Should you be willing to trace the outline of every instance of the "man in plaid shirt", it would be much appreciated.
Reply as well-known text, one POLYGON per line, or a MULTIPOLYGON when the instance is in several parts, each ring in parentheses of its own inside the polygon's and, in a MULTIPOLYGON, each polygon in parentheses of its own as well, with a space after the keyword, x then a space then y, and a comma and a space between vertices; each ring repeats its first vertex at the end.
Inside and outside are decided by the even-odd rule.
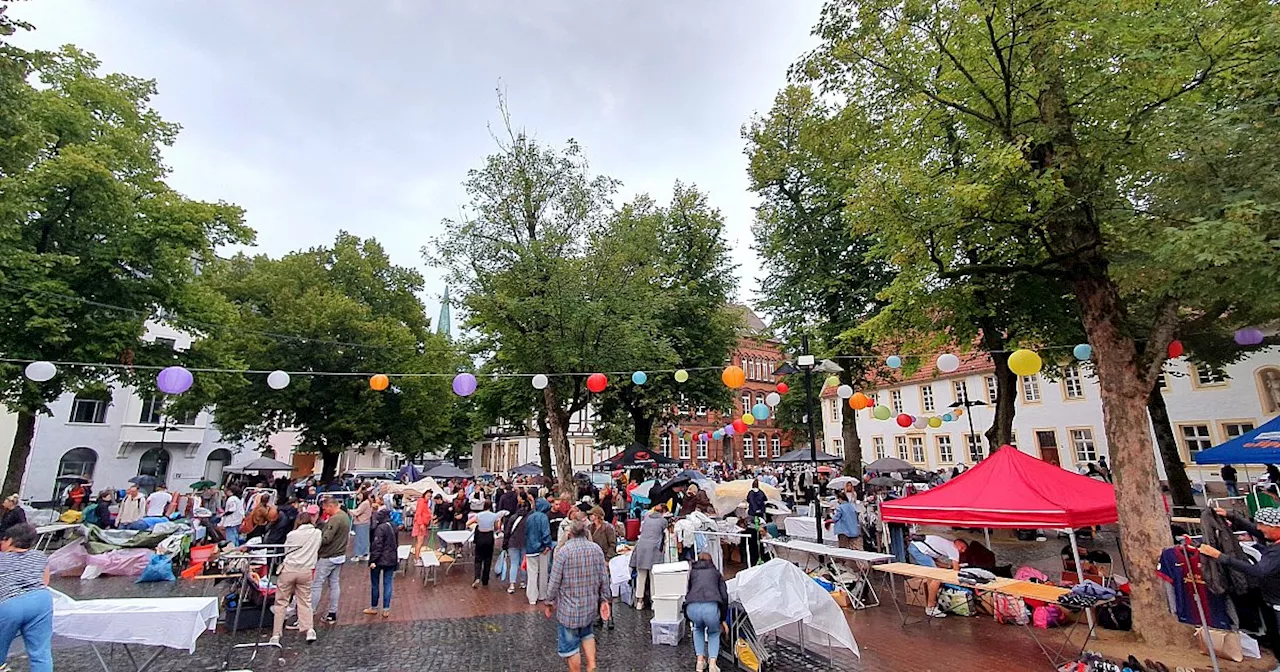
POLYGON ((558 654, 567 660, 569 672, 580 672, 581 666, 580 651, 585 651, 588 672, 594 672, 596 665, 593 626, 598 616, 607 621, 610 616, 610 580, 607 564, 600 547, 590 540, 586 521, 576 520, 570 524, 568 539, 562 548, 557 549, 551 569, 546 614, 549 619, 555 612, 558 623, 558 654))

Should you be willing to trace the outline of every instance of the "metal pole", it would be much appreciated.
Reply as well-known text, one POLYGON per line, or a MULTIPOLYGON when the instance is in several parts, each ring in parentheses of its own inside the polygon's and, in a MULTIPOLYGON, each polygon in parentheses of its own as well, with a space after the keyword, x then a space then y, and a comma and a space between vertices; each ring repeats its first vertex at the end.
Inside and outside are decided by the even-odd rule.
MULTIPOLYGON (((1201 623, 1201 629, 1214 671, 1219 672, 1220 668, 1213 646, 1210 623, 1200 596, 1200 591, 1195 582, 1189 557, 1189 536, 1184 536, 1181 544, 1177 544, 1182 550, 1188 573, 1191 579, 1191 590, 1201 623)), ((1263 605, 1264 609, 1269 607, 1263 605)))
POLYGON ((987 547, 989 550, 991 547, 990 528, 984 528, 983 529, 987 547))
MULTIPOLYGON (((809 437, 812 465, 814 469, 813 479, 814 497, 814 511, 816 534, 816 540, 819 545, 823 543, 822 533, 821 492, 817 490, 817 470, 818 464, 815 437, 812 397, 812 365, 804 367, 805 402, 807 426, 809 437)), ((802 350, 805 355, 809 354, 809 338, 805 334, 802 338, 802 350)))
MULTIPOLYGON (((967 381, 961 381, 962 388, 961 388, 964 406, 968 420, 968 424, 970 428, 970 436, 976 436, 973 420, 970 401, 967 392, 967 381)), ((981 442, 978 443, 980 453, 985 452, 982 451, 981 442)), ((972 455, 970 455, 970 459, 974 459, 972 455)))
MULTIPOLYGON (((1069 535, 1078 582, 1083 585, 1084 579, 1075 530, 1071 527, 1069 535)), ((1091 634, 1094 627, 1093 609, 1085 609, 1090 629, 1091 634)))

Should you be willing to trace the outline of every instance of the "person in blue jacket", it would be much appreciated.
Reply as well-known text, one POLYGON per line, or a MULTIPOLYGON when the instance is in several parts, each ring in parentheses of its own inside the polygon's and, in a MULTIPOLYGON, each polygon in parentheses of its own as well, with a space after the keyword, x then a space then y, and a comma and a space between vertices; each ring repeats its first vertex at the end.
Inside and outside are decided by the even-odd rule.
POLYGON ((539 600, 547 597, 550 577, 551 553, 554 543, 547 514, 551 509, 550 505, 543 497, 536 500, 534 510, 525 521, 525 559, 527 570, 526 596, 530 605, 535 605, 539 600))
POLYGON ((854 504, 848 497, 846 492, 840 492, 836 494, 839 502, 833 515, 833 530, 837 535, 840 548, 862 550, 860 532, 859 517, 854 504))

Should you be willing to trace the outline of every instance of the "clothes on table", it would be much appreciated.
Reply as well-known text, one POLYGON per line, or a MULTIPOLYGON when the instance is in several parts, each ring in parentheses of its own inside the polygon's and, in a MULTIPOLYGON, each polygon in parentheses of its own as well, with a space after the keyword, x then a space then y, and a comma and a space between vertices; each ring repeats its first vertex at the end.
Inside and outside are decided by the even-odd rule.
POLYGON ((1201 515, 1202 542, 1221 551, 1222 555, 1219 559, 1208 558, 1203 564, 1204 580, 1209 591, 1215 594, 1242 594, 1250 591, 1252 582, 1247 574, 1240 569, 1223 562, 1223 558, 1235 558, 1241 561, 1246 561, 1244 551, 1232 527, 1239 529, 1254 528, 1252 524, 1237 516, 1232 521, 1220 515, 1211 508, 1206 508, 1201 515))

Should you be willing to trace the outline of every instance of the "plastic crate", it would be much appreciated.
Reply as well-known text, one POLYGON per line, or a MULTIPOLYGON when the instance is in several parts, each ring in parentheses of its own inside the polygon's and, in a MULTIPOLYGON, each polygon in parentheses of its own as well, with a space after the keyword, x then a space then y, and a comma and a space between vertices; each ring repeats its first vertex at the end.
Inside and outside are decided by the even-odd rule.
POLYGON ((686 628, 686 620, 681 616, 678 620, 669 622, 660 621, 655 619, 651 621, 652 641, 654 645, 664 645, 677 646, 683 638, 686 628))
POLYGON ((680 597, 686 595, 689 569, 689 565, 686 561, 654 565, 651 571, 652 597, 680 597))
POLYGON ((683 616, 682 609, 684 597, 654 597, 652 608, 654 613, 653 620, 663 622, 673 622, 683 616))

